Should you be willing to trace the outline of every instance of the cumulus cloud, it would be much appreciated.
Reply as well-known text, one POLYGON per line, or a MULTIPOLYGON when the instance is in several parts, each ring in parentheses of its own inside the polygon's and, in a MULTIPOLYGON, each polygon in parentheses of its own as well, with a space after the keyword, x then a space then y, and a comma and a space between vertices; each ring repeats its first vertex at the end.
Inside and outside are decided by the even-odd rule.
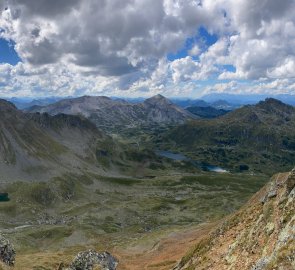
POLYGON ((48 1, 30 1, 19 0, 7 2, 9 9, 2 11, 3 17, 1 21, 4 37, 14 40, 17 44, 16 49, 21 58, 32 65, 40 65, 61 62, 70 62, 89 71, 93 71, 106 75, 119 75, 134 71, 134 69, 149 64, 149 62, 164 56, 169 52, 177 50, 181 46, 185 39, 195 33, 199 25, 203 23, 208 19, 202 12, 202 8, 194 1, 165 1, 151 0, 147 1, 137 0, 122 1, 118 0, 103 1, 89 0, 82 1, 72 0, 60 1, 56 0, 48 1))
MULTIPOLYGON (((216 83, 215 91, 235 91, 235 85, 226 82, 227 88, 221 80, 248 80, 256 84, 263 79, 270 83, 287 78, 290 85, 295 77, 295 4, 293 0, 278 1, 274 0, 118 0, 66 0, 62 1, 54 0, 9 0, 0 2, 0 37, 14 42, 16 51, 23 61, 15 66, 0 63, 0 80, 2 95, 19 93, 35 95, 40 92, 45 95, 78 94, 118 94, 122 91, 131 95, 147 95, 159 92, 169 94, 202 92, 199 82, 214 80, 221 81, 216 83), (168 61, 168 53, 175 53, 184 47, 187 39, 198 35, 198 29, 202 26, 211 34, 215 34, 218 38, 217 42, 206 44, 206 39, 202 44, 203 35, 196 40, 182 57, 168 61), (224 66, 233 66, 233 70, 227 70, 224 66)), ((276 88, 285 91, 278 84, 276 88)), ((260 87, 252 91, 262 91, 260 87)), ((272 87, 268 91, 277 91, 272 87)))
POLYGON ((228 82, 222 83, 218 83, 211 85, 205 87, 202 91, 202 95, 213 93, 222 93, 245 94, 255 94, 270 95, 287 94, 294 95, 295 91, 295 79, 274 79, 272 80, 259 81, 255 81, 248 83, 242 81, 238 81, 234 80, 228 82))
POLYGON ((236 68, 236 72, 233 74, 228 73, 221 75, 221 78, 235 78, 255 79, 273 77, 280 78, 284 78, 285 74, 276 69, 283 70, 286 63, 290 57, 295 55, 295 11, 295 2, 291 0, 282 1, 270 0, 257 1, 253 0, 245 1, 240 0, 238 1, 222 1, 231 19, 232 28, 236 30, 236 35, 232 34, 230 38, 229 53, 229 60, 236 68))
POLYGON ((195 44, 189 51, 189 55, 194 56, 198 56, 201 52, 201 50, 198 44, 195 44))

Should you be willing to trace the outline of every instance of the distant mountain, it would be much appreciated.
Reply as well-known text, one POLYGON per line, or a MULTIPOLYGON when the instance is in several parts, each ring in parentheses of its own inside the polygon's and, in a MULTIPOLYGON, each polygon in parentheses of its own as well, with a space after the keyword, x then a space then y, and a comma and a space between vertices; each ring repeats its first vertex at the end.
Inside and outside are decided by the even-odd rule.
POLYGON ((191 106, 193 107, 189 107, 185 109, 189 111, 189 112, 198 116, 202 118, 207 118, 209 119, 218 117, 224 115, 229 112, 229 111, 222 109, 216 109, 213 107, 205 107, 191 106))
POLYGON ((211 105, 213 108, 218 109, 226 110, 228 111, 236 109, 242 106, 235 104, 231 103, 225 100, 217 100, 213 102, 212 101, 211 105))
POLYGON ((33 106, 45 106, 58 101, 62 99, 61 97, 50 97, 46 98, 35 99, 25 98, 13 98, 5 99, 11 102, 19 109, 24 109, 29 108, 33 106))
POLYGON ((216 109, 233 110, 239 107, 241 107, 240 103, 231 103, 226 100, 220 99, 216 99, 216 96, 214 96, 214 98, 206 100, 206 101, 202 99, 171 99, 172 102, 181 107, 186 109, 189 107, 212 107, 216 109))
POLYGON ((207 102, 212 103, 219 100, 224 100, 228 102, 236 105, 240 105, 255 104, 266 99, 267 98, 274 98, 279 100, 287 104, 295 106, 295 95, 285 94, 272 95, 268 94, 248 94, 250 95, 242 94, 241 94, 219 93, 214 93, 203 96, 202 99, 207 102))
POLYGON ((175 99, 171 99, 172 102, 178 106, 182 107, 183 108, 191 107, 195 106, 200 107, 208 107, 211 105, 205 101, 200 99, 177 99, 173 98, 175 99))
POLYGON ((110 97, 111 99, 116 100, 124 100, 130 103, 140 103, 144 101, 145 99, 141 97, 136 98, 122 97, 110 97))
POLYGON ((138 106, 142 106, 147 117, 147 121, 153 123, 153 122, 158 123, 175 123, 182 123, 186 121, 186 120, 190 118, 194 118, 194 116, 190 113, 186 111, 179 107, 163 96, 161 95, 157 95, 146 100, 142 103, 138 106))
POLYGON ((280 101, 275 99, 267 99, 255 105, 248 105, 215 119, 208 121, 201 120, 191 121, 168 132, 161 140, 169 145, 177 145, 177 150, 191 153, 194 158, 201 161, 219 165, 230 168, 238 168, 242 165, 247 165, 251 169, 270 173, 282 169, 289 169, 295 162, 295 108, 280 101))
POLYGON ((134 126, 142 124, 170 124, 183 123, 188 119, 196 117, 178 106, 177 106, 161 95, 157 95, 140 103, 132 103, 119 99, 115 100, 102 96, 85 96, 77 98, 65 99, 53 104, 42 107, 37 107, 35 106, 29 109, 30 112, 39 112, 43 113, 46 112, 53 116, 61 113, 73 115, 82 115, 90 120, 98 126, 98 127, 107 129, 116 127, 117 126, 134 126))

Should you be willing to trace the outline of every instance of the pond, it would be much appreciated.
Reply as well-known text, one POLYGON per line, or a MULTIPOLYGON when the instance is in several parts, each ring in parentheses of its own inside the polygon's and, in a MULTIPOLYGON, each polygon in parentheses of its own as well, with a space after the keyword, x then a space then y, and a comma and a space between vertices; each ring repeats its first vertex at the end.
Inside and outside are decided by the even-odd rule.
POLYGON ((200 168, 205 171, 209 171, 219 173, 225 173, 230 172, 218 166, 201 164, 200 163, 196 161, 191 159, 180 153, 175 153, 168 151, 157 150, 155 153, 160 156, 164 157, 177 161, 189 161, 197 167, 200 168))
POLYGON ((184 154, 169 152, 171 151, 163 151, 159 150, 154 152, 156 153, 156 154, 160 156, 164 157, 178 161, 190 160, 190 159, 183 155, 184 154))
POLYGON ((9 193, 0 193, 0 202, 6 202, 10 200, 8 194, 9 193))

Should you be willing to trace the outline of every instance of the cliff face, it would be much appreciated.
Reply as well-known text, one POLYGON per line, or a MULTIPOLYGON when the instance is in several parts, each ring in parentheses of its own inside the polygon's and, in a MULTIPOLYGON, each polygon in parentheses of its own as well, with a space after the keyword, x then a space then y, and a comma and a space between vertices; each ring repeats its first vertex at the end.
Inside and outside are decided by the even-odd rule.
POLYGON ((228 218, 215 230, 207 237, 203 238, 192 251, 187 254, 173 270, 195 269, 203 270, 233 270, 237 269, 244 270, 290 270, 295 269, 295 169, 289 173, 281 173, 273 176, 270 182, 263 189, 253 196, 251 200, 239 211, 228 218))

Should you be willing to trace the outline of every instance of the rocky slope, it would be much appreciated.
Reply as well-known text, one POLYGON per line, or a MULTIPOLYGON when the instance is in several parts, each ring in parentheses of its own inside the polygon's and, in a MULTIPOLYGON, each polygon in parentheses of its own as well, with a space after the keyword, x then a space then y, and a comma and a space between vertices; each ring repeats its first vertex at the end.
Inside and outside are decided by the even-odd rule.
POLYGON ((208 236, 202 239, 180 262, 173 270, 190 270, 194 269, 199 270, 233 270, 237 269, 250 270, 290 270, 295 269, 295 169, 289 173, 281 173, 273 176, 270 182, 259 192, 239 211, 228 218, 216 229, 208 236))
POLYGON ((44 107, 33 107, 28 111, 33 112, 39 112, 43 113, 46 112, 53 116, 61 113, 73 115, 82 115, 89 119, 99 127, 107 129, 117 126, 134 126, 142 124, 163 124, 182 123, 186 120, 194 117, 193 115, 177 106, 161 95, 157 95, 148 99, 141 103, 130 103, 123 100, 113 100, 107 97, 101 96, 86 96, 70 99, 66 99, 44 107))
POLYGON ((79 116, 63 115, 50 116, 47 114, 27 114, 20 111, 11 103, 4 100, 0 100, 0 156, 1 184, 8 182, 28 180, 44 180, 67 172, 80 173, 86 169, 98 173, 103 172, 97 152, 100 146, 108 137, 96 128, 96 126, 84 118, 79 116))

